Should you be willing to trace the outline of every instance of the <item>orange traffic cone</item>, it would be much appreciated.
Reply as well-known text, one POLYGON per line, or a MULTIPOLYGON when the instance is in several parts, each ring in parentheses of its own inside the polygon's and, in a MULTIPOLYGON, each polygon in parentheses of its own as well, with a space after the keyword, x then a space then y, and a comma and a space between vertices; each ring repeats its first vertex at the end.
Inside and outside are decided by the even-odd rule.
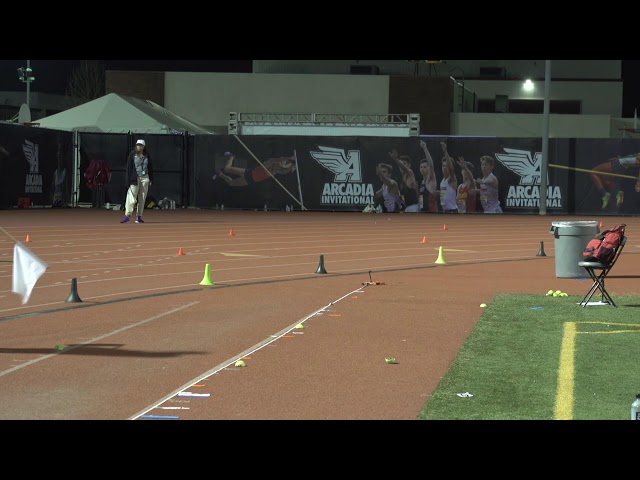
POLYGON ((235 236, 235 233, 233 229, 231 229, 229 233, 229 236, 235 236))
POLYGON ((179 257, 180 256, 184 256, 185 254, 182 247, 181 246, 178 252, 179 257))
POLYGON ((446 231, 448 230, 448 228, 446 224, 443 225, 443 230, 446 231))
POLYGON ((428 237, 424 236, 421 243, 423 244, 427 244, 428 242, 427 238, 428 237))
POLYGON ((26 237, 25 242, 31 242, 31 238, 29 234, 27 234, 26 237))

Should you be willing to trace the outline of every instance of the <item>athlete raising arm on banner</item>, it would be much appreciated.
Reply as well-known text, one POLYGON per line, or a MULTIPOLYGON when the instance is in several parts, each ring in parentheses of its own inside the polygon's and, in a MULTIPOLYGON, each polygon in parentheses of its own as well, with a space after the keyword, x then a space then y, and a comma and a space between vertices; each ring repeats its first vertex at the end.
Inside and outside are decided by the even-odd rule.
POLYGON ((385 211, 390 213, 399 211, 400 207, 401 195, 398 184, 391 176, 393 168, 391 165, 384 163, 379 163, 376 168, 376 173, 382 182, 382 186, 375 194, 375 198, 379 201, 381 200, 385 208, 385 211))
POLYGON ((398 166, 401 173, 402 177, 399 187, 403 204, 403 212, 420 212, 420 207, 418 199, 419 187, 412 169, 411 158, 407 155, 398 155, 397 151, 394 149, 389 154, 390 156, 398 166))
POLYGON ((453 160, 448 153, 446 142, 440 142, 444 155, 442 159, 442 166, 443 178, 440 183, 440 204, 444 213, 458 213, 457 202, 457 194, 458 182, 455 173, 453 160))
POLYGON ((438 212, 438 205, 439 201, 437 183, 433 160, 424 140, 420 140, 420 146, 426 156, 420 162, 420 172, 422 176, 422 179, 419 186, 419 201, 421 205, 421 211, 426 212, 438 212))
POLYGON ((480 191, 480 202, 484 212, 488 214, 495 213, 503 213, 498 196, 499 192, 499 182, 493 171, 495 164, 493 157, 484 155, 480 159, 481 171, 484 177, 476 179, 476 182, 480 191))

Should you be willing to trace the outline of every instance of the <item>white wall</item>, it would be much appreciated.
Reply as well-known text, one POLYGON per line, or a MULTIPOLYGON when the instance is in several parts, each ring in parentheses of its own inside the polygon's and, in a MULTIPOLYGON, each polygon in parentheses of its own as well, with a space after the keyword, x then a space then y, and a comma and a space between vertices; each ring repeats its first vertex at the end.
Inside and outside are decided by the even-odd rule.
POLYGON ((165 77, 165 108, 200 125, 207 126, 228 125, 228 112, 256 113, 313 113, 378 114, 395 113, 388 112, 389 92, 389 76, 333 75, 297 75, 277 74, 166 72, 165 77))
MULTIPOLYGON (((544 116, 540 114, 508 114, 486 113, 454 113, 452 117, 451 135, 474 136, 519 137, 543 137, 544 116)), ((611 118, 607 115, 580 115, 554 114, 549 116, 549 138, 609 138, 611 131, 611 118)))
MULTIPOLYGON (((595 82, 581 81, 577 82, 567 81, 551 81, 549 96, 551 100, 582 100, 582 114, 589 115, 607 115, 618 117, 622 116, 623 89, 622 81, 603 81, 595 82)), ((519 81, 499 80, 467 80, 464 84, 465 88, 475 93, 478 99, 494 99, 497 94, 506 95, 511 99, 544 99, 544 80, 534 81, 534 90, 530 92, 523 91, 523 82, 519 81)))
MULTIPOLYGON (((379 67, 381 75, 412 75, 416 73, 416 64, 407 60, 253 60, 253 73, 330 74, 350 74, 350 65, 374 65, 379 67)), ((457 78, 480 77, 480 67, 505 67, 506 78, 520 78, 529 77, 545 79, 545 72, 546 60, 445 60, 444 63, 430 66, 423 61, 418 64, 418 75, 451 75, 457 78)), ((621 76, 621 60, 552 60, 550 71, 552 79, 602 79, 619 80, 621 76)))
MULTIPOLYGON (((398 113, 388 111, 389 77, 385 75, 362 75, 219 73, 167 72, 165 76, 165 108, 204 127, 227 127, 229 112, 250 113, 315 113, 374 114, 398 113)), ((550 135, 555 137, 594 138, 608 138, 611 132, 610 117, 620 117, 622 106, 622 81, 615 80, 594 82, 553 81, 549 98, 556 100, 582 100, 582 115, 552 115, 550 135)), ((519 136, 542 136, 542 115, 512 114, 468 114, 452 115, 452 134, 460 135, 519 136)), ((510 99, 528 98, 544 99, 544 81, 536 82, 536 90, 532 93, 522 92, 520 80, 466 80, 465 87, 481 98, 495 98, 496 94, 508 95, 510 99)))

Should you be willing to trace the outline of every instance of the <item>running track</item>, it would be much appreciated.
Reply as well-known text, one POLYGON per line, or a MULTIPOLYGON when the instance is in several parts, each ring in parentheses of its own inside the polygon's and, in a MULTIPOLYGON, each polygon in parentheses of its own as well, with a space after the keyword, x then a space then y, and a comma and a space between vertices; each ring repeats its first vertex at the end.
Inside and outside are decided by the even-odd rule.
POLYGON ((586 280, 556 278, 552 221, 603 220, 606 227, 626 222, 629 242, 607 285, 612 294, 636 293, 640 259, 640 226, 637 218, 486 215, 440 215, 180 210, 148 210, 143 224, 120 225, 121 212, 94 209, 44 210, 0 210, 0 277, 0 419, 106 419, 152 421, 239 419, 415 419, 436 388, 484 310, 478 307, 500 292, 545 294, 550 288, 581 296, 590 287, 586 280), (49 265, 26 305, 11 291, 13 247, 20 240, 49 265), (67 302, 74 277, 81 302, 67 302), (200 285, 210 264, 212 286, 200 285), (446 265, 435 264, 441 245, 446 265), (317 273, 322 255, 327 273, 317 273), (384 357, 396 357, 398 364, 387 364, 384 357), (537 255, 542 240, 546 257, 537 255), (234 366, 243 357, 247 367, 234 366))

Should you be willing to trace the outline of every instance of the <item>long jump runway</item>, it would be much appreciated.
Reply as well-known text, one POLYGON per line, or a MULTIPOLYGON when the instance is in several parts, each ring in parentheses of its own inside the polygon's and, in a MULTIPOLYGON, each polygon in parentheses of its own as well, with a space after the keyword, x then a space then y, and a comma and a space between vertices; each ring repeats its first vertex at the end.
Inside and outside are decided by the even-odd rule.
POLYGON ((630 241, 607 286, 615 294, 637 292, 640 226, 635 218, 585 218, 541 216, 402 214, 178 210, 148 210, 143 224, 119 224, 121 212, 93 209, 0 211, 0 225, 6 233, 0 241, 0 419, 95 419, 157 421, 244 419, 416 419, 484 311, 478 307, 500 292, 545 293, 551 288, 582 296, 589 287, 585 280, 556 278, 551 221, 603 220, 607 227, 624 221, 630 241), (26 305, 11 291, 13 248, 18 240, 49 265, 26 305), (76 279, 78 301, 71 301, 72 279, 76 279), (211 285, 202 285, 208 263, 211 285), (538 257, 541 241, 546 255, 538 257), (392 356, 398 363, 384 361, 392 356), (241 359, 245 367, 234 366, 241 359))

